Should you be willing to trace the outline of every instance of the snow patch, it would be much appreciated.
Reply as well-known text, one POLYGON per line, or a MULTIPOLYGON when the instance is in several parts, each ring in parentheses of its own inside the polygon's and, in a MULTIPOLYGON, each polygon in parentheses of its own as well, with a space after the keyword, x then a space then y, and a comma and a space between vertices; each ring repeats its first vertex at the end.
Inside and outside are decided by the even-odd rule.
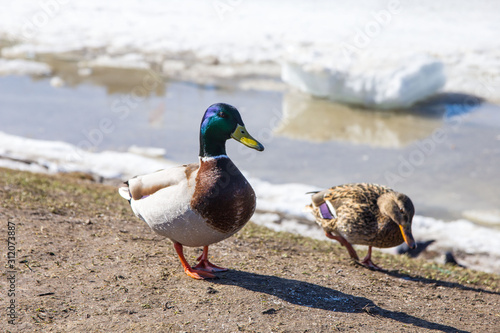
POLYGON ((30 75, 43 76, 50 75, 52 71, 51 67, 44 63, 32 61, 18 59, 10 60, 0 58, 0 75, 30 75))
POLYGON ((83 68, 91 68, 100 67, 113 68, 136 69, 150 69, 150 64, 146 61, 142 55, 133 53, 131 53, 126 55, 113 57, 106 55, 100 56, 90 61, 83 61, 78 63, 78 67, 83 68))
POLYGON ((500 210, 467 210, 463 212, 463 216, 467 219, 481 224, 495 226, 500 226, 500 210))
POLYGON ((95 152, 86 151, 68 143, 57 141, 36 140, 15 136, 0 132, 0 161, 8 167, 17 165, 22 170, 41 171, 50 173, 63 172, 74 172, 79 171, 93 174, 101 176, 105 178, 115 178, 128 179, 139 174, 144 174, 177 165, 166 160, 141 156, 130 152, 124 153, 111 151, 95 152))

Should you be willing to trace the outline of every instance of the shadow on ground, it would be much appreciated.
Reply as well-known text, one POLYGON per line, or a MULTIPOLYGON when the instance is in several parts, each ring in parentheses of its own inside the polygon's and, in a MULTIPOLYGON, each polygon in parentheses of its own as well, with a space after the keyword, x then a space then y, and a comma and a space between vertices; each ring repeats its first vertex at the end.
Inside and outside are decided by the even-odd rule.
POLYGON ((480 288, 469 287, 458 283, 445 281, 429 278, 418 276, 414 276, 402 273, 396 270, 386 271, 388 270, 381 270, 380 272, 394 277, 417 282, 450 288, 454 288, 482 293, 497 295, 500 295, 499 292, 492 291, 480 288))
POLYGON ((272 276, 239 271, 230 270, 220 279, 209 280, 211 283, 225 285, 234 285, 251 291, 263 293, 277 297, 289 303, 301 306, 316 308, 324 310, 336 312, 357 313, 366 313, 370 315, 391 319, 406 324, 411 324, 419 327, 446 332, 466 332, 453 327, 432 322, 415 317, 402 312, 392 311, 384 309, 374 304, 372 300, 362 297, 353 296, 333 289, 302 281, 272 276))

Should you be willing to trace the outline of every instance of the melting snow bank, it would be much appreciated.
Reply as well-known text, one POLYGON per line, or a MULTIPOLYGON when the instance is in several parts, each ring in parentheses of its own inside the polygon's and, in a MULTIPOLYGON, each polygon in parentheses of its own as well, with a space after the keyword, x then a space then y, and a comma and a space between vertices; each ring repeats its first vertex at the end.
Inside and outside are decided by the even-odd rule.
POLYGON ((160 69, 166 75, 187 75, 188 80, 195 80, 204 72, 224 78, 250 72, 259 75, 278 76, 275 70, 285 56, 284 77, 289 83, 312 93, 349 103, 386 108, 405 106, 434 92, 442 86, 446 77, 444 91, 466 93, 496 101, 500 75, 499 2, 491 1, 474 2, 463 0, 424 1, 360 0, 355 2, 322 0, 314 1, 273 2, 272 7, 262 0, 248 1, 150 1, 124 0, 119 2, 87 1, 0 1, 0 38, 13 41, 1 49, 3 58, 30 58, 45 54, 71 55, 90 66, 117 66, 160 69), (306 58, 303 54, 323 55, 319 62, 317 56, 306 58), (130 52, 141 55, 129 57, 130 52), (412 59, 409 55, 422 55, 412 59))
POLYGON ((426 56, 401 56, 391 59, 386 57, 366 56, 353 59, 347 64, 343 64, 342 55, 319 57, 315 53, 313 57, 301 58, 294 57, 283 62, 282 69, 282 80, 291 86, 317 97, 324 97, 337 102, 358 105, 371 108, 386 109, 407 108, 413 104, 437 93, 444 85, 446 81, 443 64, 439 60, 426 56))
MULTIPOLYGON (((90 152, 81 150, 75 146, 64 142, 35 140, 11 135, 0 132, 0 166, 16 169, 47 173, 66 172, 85 172, 104 178, 128 179, 138 174, 142 174, 178 165, 164 159, 143 156, 128 152, 127 153, 107 151, 101 152, 90 152)), ((498 242, 500 231, 474 224, 466 220, 447 222, 428 217, 415 216, 413 223, 413 232, 416 240, 423 241, 432 239, 437 240, 427 249, 441 253, 451 251, 456 255, 459 262, 470 268, 500 274, 500 249, 498 242)), ((257 223, 277 231, 287 231, 318 239, 325 239, 324 234, 315 223, 311 215, 303 209, 309 202, 310 195, 305 193, 318 189, 304 184, 274 184, 255 178, 248 178, 254 188, 258 198, 256 215, 251 219, 257 223)), ((394 254, 394 249, 388 250, 394 254)))
POLYGON ((52 70, 50 66, 44 63, 17 59, 12 60, 0 59, 0 76, 5 75, 26 75, 45 76, 51 74, 52 70))
POLYGON ((153 172, 160 169, 177 165, 162 159, 157 159, 143 156, 133 153, 126 153, 107 151, 96 153, 86 151, 68 143, 56 141, 35 140, 11 135, 0 132, 0 166, 35 172, 55 173, 60 172, 83 172, 105 178, 118 178, 127 179, 141 173, 153 172))
POLYGON ((465 266, 471 268, 500 274, 500 248, 499 243, 500 231, 477 225, 467 220, 460 220, 449 222, 445 222, 428 217, 416 216, 413 223, 414 238, 422 240, 436 239, 436 242, 430 245, 428 249, 440 252, 451 251, 461 259, 465 266))

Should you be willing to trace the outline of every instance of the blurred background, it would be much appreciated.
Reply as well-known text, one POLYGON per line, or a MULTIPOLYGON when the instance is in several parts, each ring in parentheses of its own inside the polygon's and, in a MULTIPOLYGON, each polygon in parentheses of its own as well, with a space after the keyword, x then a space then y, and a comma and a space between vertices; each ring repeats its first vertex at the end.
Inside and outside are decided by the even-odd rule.
POLYGON ((227 154, 253 179, 259 198, 261 223, 300 232, 298 225, 312 220, 300 210, 308 200, 303 189, 319 189, 350 182, 371 182, 384 184, 409 195, 416 205, 415 234, 423 240, 438 239, 433 248, 440 251, 454 251, 472 266, 492 271, 499 268, 485 268, 492 259, 500 264, 500 171, 500 19, 499 1, 422 1, 417 4, 404 1, 275 1, 272 5, 263 1, 236 0, 119 2, 48 0, 38 2, 0 0, 0 166, 43 172, 85 171, 105 179, 125 178, 166 165, 193 162, 197 159, 199 122, 207 106, 222 101, 238 107, 249 132, 266 146, 265 153, 255 153, 229 141, 227 154), (290 215, 287 224, 275 217, 284 212, 290 215))

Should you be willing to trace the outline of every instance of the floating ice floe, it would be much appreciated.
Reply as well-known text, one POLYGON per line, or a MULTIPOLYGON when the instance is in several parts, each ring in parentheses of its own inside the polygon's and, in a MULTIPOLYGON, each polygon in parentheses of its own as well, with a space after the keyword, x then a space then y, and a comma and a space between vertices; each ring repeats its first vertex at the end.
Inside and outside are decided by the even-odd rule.
POLYGON ((134 145, 133 145, 129 147, 128 151, 131 153, 148 157, 156 158, 160 158, 165 156, 166 152, 166 149, 162 148, 150 147, 141 147, 134 145))
POLYGON ((12 59, 14 60, 0 58, 0 76, 5 75, 30 75, 43 76, 50 75, 52 71, 51 67, 44 63, 38 62, 19 59, 12 59))
POLYGON ((113 68, 136 69, 150 69, 150 64, 146 61, 142 55, 135 53, 132 53, 124 55, 111 57, 113 56, 105 55, 100 56, 95 59, 88 61, 83 61, 78 63, 78 67, 83 68, 91 68, 100 67, 113 68))
POLYGON ((50 79, 50 85, 57 88, 63 87, 65 85, 65 81, 60 77, 59 76, 55 76, 50 79))
POLYGON ((344 55, 340 52, 335 52, 330 55, 314 55, 310 57, 287 57, 282 64, 282 80, 291 86, 317 97, 327 98, 333 101, 379 109, 388 109, 407 108, 413 104, 437 93, 446 83, 443 64, 438 60, 425 55, 413 56, 372 57, 367 55, 350 59, 344 59, 344 55))

